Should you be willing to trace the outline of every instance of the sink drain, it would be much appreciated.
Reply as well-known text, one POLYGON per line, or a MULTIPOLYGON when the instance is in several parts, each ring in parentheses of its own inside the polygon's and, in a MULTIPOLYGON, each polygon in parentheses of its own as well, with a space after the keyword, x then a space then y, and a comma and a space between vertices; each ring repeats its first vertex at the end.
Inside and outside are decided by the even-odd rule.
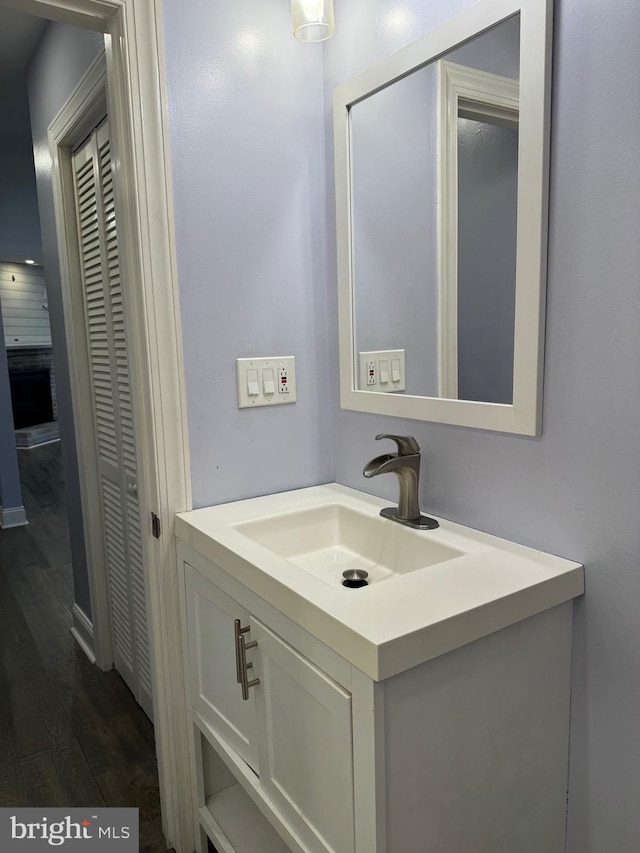
POLYGON ((351 569, 343 571, 343 586, 350 588, 360 588, 368 585, 368 572, 362 569, 351 569))

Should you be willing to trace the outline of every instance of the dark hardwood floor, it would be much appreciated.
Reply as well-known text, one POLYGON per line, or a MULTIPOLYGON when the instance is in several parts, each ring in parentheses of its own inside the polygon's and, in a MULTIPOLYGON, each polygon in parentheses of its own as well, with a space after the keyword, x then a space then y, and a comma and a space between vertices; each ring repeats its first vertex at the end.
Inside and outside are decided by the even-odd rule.
POLYGON ((26 527, 0 531, 0 806, 131 806, 140 808, 140 852, 157 853, 166 849, 161 823, 153 727, 116 671, 103 672, 89 662, 70 635, 73 586, 59 442, 39 448, 19 452, 23 499, 30 524, 26 527))

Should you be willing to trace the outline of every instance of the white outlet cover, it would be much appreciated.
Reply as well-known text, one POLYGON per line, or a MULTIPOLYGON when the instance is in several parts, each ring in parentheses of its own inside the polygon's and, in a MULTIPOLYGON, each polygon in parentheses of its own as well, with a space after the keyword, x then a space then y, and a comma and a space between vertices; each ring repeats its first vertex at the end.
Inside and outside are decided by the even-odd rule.
POLYGON ((279 357, 236 358, 238 402, 239 408, 250 408, 296 403, 295 357, 291 356, 279 357), (273 394, 265 394, 263 372, 266 368, 272 370, 275 388, 273 394), (258 378, 258 394, 249 394, 247 371, 256 370, 258 378), (284 393, 279 392, 280 372, 281 367, 287 371, 287 382, 288 392, 284 393))

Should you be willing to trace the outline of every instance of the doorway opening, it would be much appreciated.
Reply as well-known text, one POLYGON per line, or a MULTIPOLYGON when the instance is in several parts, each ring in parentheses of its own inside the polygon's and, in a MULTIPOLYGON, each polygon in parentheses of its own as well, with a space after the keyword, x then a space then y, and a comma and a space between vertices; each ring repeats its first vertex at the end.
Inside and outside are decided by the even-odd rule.
MULTIPOLYGON (((57 394, 52 347, 62 347, 62 354, 56 353, 56 361, 64 364, 66 339, 55 312, 52 336, 46 278, 50 277, 53 302, 59 298, 59 274, 49 253, 44 266, 37 213, 35 175, 19 175, 19 189, 0 179, 4 205, 31 207, 37 214, 22 223, 22 232, 13 244, 1 247, 11 258, 0 264, 0 298, 2 307, 4 400, 12 401, 2 414, 15 430, 1 454, 16 457, 25 524, 3 525, 0 534, 0 579, 3 607, 2 648, 11 651, 0 664, 0 679, 5 686, 0 704, 0 718, 6 723, 11 785, 3 790, 0 805, 45 806, 134 806, 140 809, 140 848, 156 852, 166 849, 160 816, 160 800, 153 728, 115 671, 101 673, 94 665, 92 614, 82 557, 73 560, 65 494, 65 466, 57 427, 59 403, 68 426, 75 426, 68 393, 57 394), (21 254, 29 255, 34 264, 18 263, 21 254)), ((43 27, 25 73, 25 89, 12 96, 29 102, 33 110, 33 137, 43 122, 42 112, 58 112, 58 103, 42 98, 43 75, 60 66, 59 47, 62 40, 82 39, 84 33, 61 23, 43 27)), ((33 18, 0 8, 0 30, 19 37, 21 27, 32 32, 33 18)), ((15 168, 26 152, 32 157, 32 129, 27 126, 24 138, 11 138, 12 149, 0 152, 15 168)), ((0 239, 13 240, 11 233, 0 239)), ((76 540, 76 550, 84 544, 76 540)))
MULTIPOLYGON (((112 5, 101 0, 78 0, 71 9, 64 0, 0 0, 0 12, 6 7, 43 16, 55 22, 52 26, 78 26, 95 38, 106 32, 108 96, 116 165, 111 172, 124 189, 121 198, 121 227, 128 239, 120 260, 124 278, 133 283, 132 291, 122 302, 132 339, 132 391, 129 409, 142 440, 134 439, 139 471, 135 482, 123 480, 125 495, 115 495, 111 507, 138 502, 140 534, 138 559, 142 575, 141 585, 148 603, 150 679, 152 683, 155 731, 163 830, 168 841, 179 851, 192 847, 191 807, 188 801, 188 747, 181 699, 182 657, 178 603, 174 594, 177 572, 172 544, 173 514, 190 508, 190 498, 178 305, 173 246, 173 225, 166 170, 163 99, 158 41, 161 31, 157 8, 145 0, 126 0, 112 5), (151 513, 160 520, 161 537, 152 536, 151 513), (154 211, 153 227, 148 227, 150 210, 154 211)), ((63 230, 65 199, 54 193, 52 199, 39 206, 44 229, 56 229, 51 256, 58 255, 60 287, 48 293, 55 338, 64 343, 63 358, 55 357, 58 400, 71 398, 73 418, 68 429, 62 428, 65 474, 69 469, 68 456, 78 456, 87 433, 78 414, 78 386, 84 363, 66 346, 78 328, 72 302, 63 285, 72 279, 74 262, 69 229, 63 230)), ((107 513, 107 501, 92 509, 86 495, 95 483, 83 472, 78 477, 77 506, 69 506, 69 520, 81 533, 70 537, 71 549, 82 548, 89 573, 96 566, 95 539, 87 535, 92 515, 107 513)), ((104 608, 94 606, 95 584, 84 584, 86 625, 73 625, 93 633, 94 652, 102 667, 108 659, 104 608)), ((33 127, 36 172, 52 184, 60 178, 61 162, 33 127)), ((131 549, 127 549, 121 567, 130 575, 131 549)), ((74 580, 74 618, 80 585, 74 580)), ((124 423, 122 399, 115 420, 124 423)), ((104 549, 110 548, 109 534, 102 536, 104 549)), ((52 270, 45 251, 45 272, 52 270)), ((93 423, 94 440, 100 434, 93 423)), ((113 316, 106 323, 115 329, 113 316)))

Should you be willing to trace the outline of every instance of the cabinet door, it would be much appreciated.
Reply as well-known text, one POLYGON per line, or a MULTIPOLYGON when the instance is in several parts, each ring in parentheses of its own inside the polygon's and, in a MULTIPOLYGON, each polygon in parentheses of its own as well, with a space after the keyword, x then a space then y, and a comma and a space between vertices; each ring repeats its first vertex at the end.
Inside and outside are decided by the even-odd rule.
POLYGON ((187 626, 189 653, 189 673, 191 704, 201 717, 228 742, 257 774, 258 760, 256 745, 256 716, 253 692, 245 702, 236 678, 236 658, 234 620, 239 618, 243 627, 249 626, 249 613, 189 565, 185 563, 187 626))
POLYGON ((312 853, 352 853, 354 845, 353 766, 351 708, 351 695, 257 620, 251 618, 251 637, 259 643, 253 654, 255 673, 261 683, 252 689, 258 718, 260 777, 262 790, 312 853))

